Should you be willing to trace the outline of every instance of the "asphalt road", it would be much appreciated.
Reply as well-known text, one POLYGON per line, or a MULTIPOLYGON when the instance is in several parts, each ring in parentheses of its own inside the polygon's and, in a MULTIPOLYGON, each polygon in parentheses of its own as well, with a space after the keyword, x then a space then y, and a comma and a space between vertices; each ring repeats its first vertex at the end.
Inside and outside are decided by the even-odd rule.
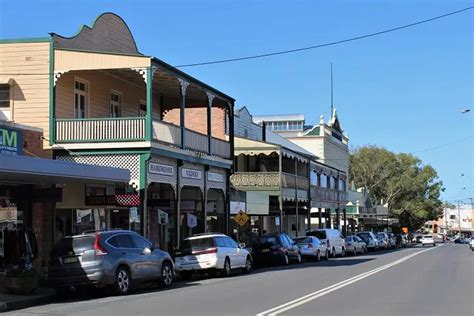
POLYGON ((228 278, 205 278, 195 279, 188 282, 177 282, 173 288, 167 290, 151 289, 139 290, 123 297, 84 298, 71 301, 63 301, 13 312, 5 315, 200 315, 381 315, 474 315, 474 253, 464 245, 449 244, 430 248, 419 247, 373 253, 361 256, 340 258, 319 262, 307 262, 297 265, 259 269, 249 275, 236 274, 228 278))

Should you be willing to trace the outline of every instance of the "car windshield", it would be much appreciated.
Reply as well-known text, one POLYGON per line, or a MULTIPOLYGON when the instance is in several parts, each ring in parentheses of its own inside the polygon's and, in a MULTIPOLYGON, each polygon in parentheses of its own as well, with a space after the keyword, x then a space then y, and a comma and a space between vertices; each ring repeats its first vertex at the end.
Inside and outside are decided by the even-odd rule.
POLYGON ((357 235, 362 239, 362 240, 367 241, 370 239, 370 235, 367 233, 361 233, 357 235))
POLYGON ((277 236, 273 235, 269 236, 264 236, 260 237, 259 241, 261 244, 272 245, 277 245, 278 243, 278 241, 277 236))
POLYGON ((306 233, 306 236, 313 236, 318 238, 319 239, 326 239, 326 232, 324 231, 310 231, 306 233))
POLYGON ((178 255, 186 255, 190 254, 194 251, 204 250, 215 246, 213 238, 209 237, 207 238, 188 239, 183 241, 178 251, 178 255))
POLYGON ((297 237, 295 238, 292 239, 298 244, 307 243, 312 243, 312 238, 308 237, 297 237))
POLYGON ((95 236, 82 236, 80 237, 67 237, 60 240, 53 248, 51 254, 52 257, 64 256, 74 254, 80 254, 85 251, 93 249, 94 247, 95 236))

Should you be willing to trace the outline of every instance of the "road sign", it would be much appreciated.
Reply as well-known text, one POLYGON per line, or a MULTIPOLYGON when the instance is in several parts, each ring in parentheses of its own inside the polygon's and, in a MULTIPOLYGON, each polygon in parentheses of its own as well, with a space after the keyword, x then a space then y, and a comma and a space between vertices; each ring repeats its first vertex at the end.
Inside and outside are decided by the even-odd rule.
POLYGON ((241 226, 245 225, 245 223, 249 220, 249 216, 244 212, 242 210, 238 212, 238 213, 234 218, 235 221, 241 226))

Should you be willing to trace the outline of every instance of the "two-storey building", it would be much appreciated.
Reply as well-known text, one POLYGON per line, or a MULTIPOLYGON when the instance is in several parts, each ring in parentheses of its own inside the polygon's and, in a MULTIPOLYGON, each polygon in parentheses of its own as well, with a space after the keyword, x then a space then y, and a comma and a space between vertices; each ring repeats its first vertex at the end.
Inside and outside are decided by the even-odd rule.
POLYGON ((130 30, 121 17, 111 13, 106 13, 99 16, 91 26, 83 26, 75 36, 67 37, 54 33, 45 38, 3 40, 1 45, 0 82, 3 96, 9 95, 8 106, 2 102, 1 112, 4 117, 15 122, 41 128, 44 134, 44 147, 52 149, 54 158, 58 160, 122 168, 130 171, 129 186, 106 186, 71 184, 64 188, 65 199, 55 207, 57 221, 76 222, 81 213, 77 210, 93 207, 103 210, 94 220, 99 221, 102 228, 125 228, 138 230, 166 249, 177 245, 179 241, 191 234, 210 230, 226 232, 228 215, 228 180, 233 164, 233 98, 155 57, 140 53, 130 30), (117 197, 126 194, 128 200, 117 202, 117 197))

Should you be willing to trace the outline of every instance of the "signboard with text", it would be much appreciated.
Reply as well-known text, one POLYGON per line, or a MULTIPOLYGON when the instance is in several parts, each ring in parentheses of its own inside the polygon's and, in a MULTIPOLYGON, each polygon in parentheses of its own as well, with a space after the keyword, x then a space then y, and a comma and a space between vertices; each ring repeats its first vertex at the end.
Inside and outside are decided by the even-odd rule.
POLYGON ((23 137, 22 132, 23 131, 5 127, 0 127, 0 154, 9 155, 14 155, 14 156, 23 154, 23 137))
POLYGON ((181 176, 184 178, 192 179, 197 180, 201 180, 202 178, 202 171, 193 169, 186 168, 182 168, 181 171, 181 176))
POLYGON ((165 164, 155 163, 150 162, 149 165, 149 173, 153 174, 157 174, 169 176, 173 176, 174 174, 174 167, 170 165, 165 164))

